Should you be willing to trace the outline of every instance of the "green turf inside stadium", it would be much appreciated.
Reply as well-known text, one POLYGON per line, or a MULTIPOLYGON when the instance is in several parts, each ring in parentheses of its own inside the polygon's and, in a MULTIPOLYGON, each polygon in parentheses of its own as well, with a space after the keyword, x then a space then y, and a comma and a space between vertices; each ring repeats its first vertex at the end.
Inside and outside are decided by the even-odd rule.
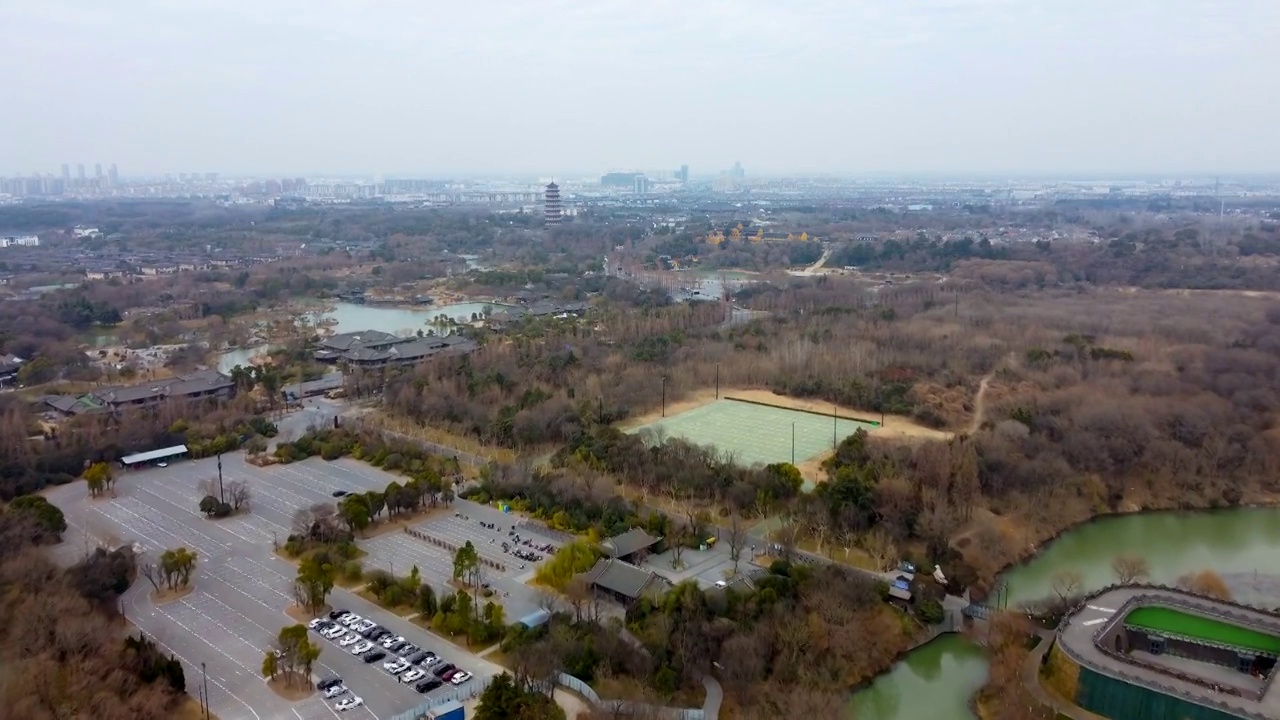
POLYGON ((1280 637, 1268 634, 1213 618, 1157 606, 1136 608, 1125 617, 1125 625, 1189 639, 1206 641, 1237 648, 1280 655, 1280 637))
POLYGON ((866 423, 809 412, 728 399, 723 399, 650 423, 631 432, 660 431, 668 437, 679 437, 698 445, 710 445, 733 456, 735 461, 744 465, 792 462, 792 427, 795 434, 795 462, 800 463, 832 449, 833 439, 842 440, 861 428, 871 430, 875 423, 866 423))

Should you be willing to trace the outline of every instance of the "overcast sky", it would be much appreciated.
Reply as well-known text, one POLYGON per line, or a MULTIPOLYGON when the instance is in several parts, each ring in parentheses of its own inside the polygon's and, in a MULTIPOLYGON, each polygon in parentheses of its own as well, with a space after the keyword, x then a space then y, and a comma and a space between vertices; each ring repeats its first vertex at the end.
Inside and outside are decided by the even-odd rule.
POLYGON ((343 0, 0 0, 0 174, 59 171, 62 163, 118 162, 122 172, 353 173, 435 176, 462 173, 549 175, 625 168, 664 169, 688 163, 694 175, 717 172, 738 160, 752 173, 1213 173, 1280 171, 1280 0, 343 0))

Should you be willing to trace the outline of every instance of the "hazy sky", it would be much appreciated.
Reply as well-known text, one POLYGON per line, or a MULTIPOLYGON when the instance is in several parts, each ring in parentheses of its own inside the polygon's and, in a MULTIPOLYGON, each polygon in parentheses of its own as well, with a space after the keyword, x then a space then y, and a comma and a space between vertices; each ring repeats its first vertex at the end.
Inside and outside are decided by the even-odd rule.
POLYGON ((661 169, 688 163, 696 176, 741 162, 749 173, 986 172, 1280 172, 1280 0, 344 0, 0 0, 0 174, 59 171, 62 162, 118 162, 123 173, 197 171, 264 173, 378 173, 429 176, 463 172, 546 175, 628 168, 661 169))

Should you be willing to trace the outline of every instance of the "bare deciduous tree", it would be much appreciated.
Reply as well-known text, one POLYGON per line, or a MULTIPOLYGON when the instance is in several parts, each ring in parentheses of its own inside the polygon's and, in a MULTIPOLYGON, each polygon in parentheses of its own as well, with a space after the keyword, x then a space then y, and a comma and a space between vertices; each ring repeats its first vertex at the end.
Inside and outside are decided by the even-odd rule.
POLYGON ((226 484, 226 488, 228 499, 235 511, 239 511, 242 507, 247 506, 250 499, 251 493, 249 486, 246 482, 238 480, 234 480, 226 484))
POLYGON ((1112 559, 1112 568, 1119 584, 1129 584, 1148 577, 1150 573, 1148 564, 1145 558, 1135 553, 1123 553, 1112 559))
POLYGON ((1060 570, 1052 574, 1050 581, 1052 590, 1064 604, 1079 593, 1083 585, 1083 577, 1080 572, 1073 570, 1060 570))
POLYGON ((730 525, 727 541, 729 545, 734 574, 737 575, 742 551, 746 544, 748 537, 747 530, 738 512, 734 511, 730 517, 730 525))

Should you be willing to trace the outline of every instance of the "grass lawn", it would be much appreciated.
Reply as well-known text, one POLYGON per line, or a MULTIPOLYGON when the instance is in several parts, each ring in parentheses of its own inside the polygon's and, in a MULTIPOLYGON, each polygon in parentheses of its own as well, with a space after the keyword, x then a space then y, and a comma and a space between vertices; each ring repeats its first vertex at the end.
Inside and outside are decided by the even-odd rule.
POLYGON ((1254 651, 1280 654, 1280 637, 1212 618, 1193 614, 1165 607, 1152 606, 1137 608, 1129 613, 1124 620, 1125 625, 1195 640, 1202 640, 1254 651))

